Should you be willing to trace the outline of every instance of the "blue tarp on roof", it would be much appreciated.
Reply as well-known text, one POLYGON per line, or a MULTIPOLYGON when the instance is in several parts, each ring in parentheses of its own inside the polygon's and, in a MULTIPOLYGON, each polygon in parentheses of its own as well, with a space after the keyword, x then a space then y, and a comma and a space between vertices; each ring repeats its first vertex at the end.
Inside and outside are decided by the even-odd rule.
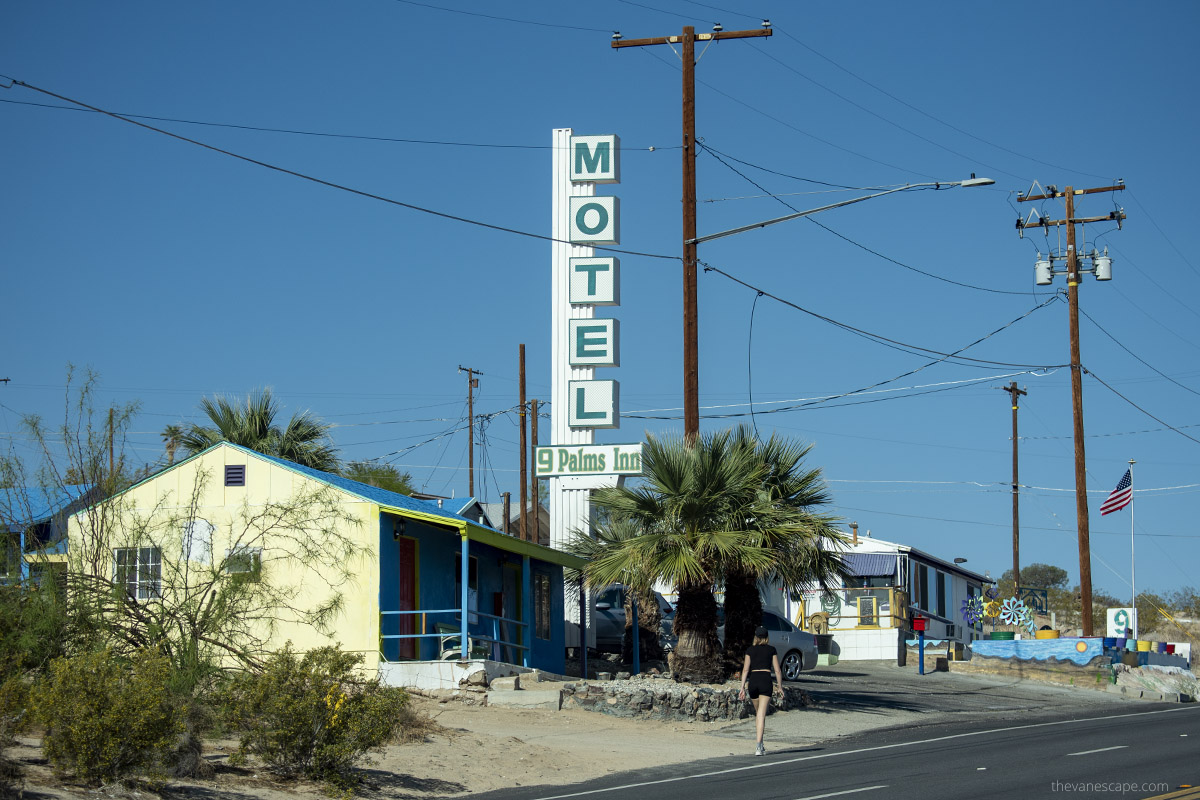
POLYGON ((897 558, 895 554, 879 553, 851 553, 843 555, 844 561, 848 568, 850 575, 860 577, 894 576, 896 572, 896 566, 897 558))
POLYGON ((45 488, 41 487, 18 487, 0 488, 0 525, 9 525, 15 527, 22 527, 47 520, 57 513, 66 509, 72 504, 84 497, 92 488, 88 485, 45 488))

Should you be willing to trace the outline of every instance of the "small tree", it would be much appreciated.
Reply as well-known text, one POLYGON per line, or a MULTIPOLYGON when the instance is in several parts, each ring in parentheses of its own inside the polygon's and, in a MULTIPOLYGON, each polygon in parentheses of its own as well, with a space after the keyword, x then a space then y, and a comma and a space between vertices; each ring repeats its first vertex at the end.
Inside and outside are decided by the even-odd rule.
POLYGON ((389 464, 364 461, 353 461, 346 464, 340 472, 345 477, 378 488, 410 496, 414 490, 411 474, 401 472, 395 467, 389 464))

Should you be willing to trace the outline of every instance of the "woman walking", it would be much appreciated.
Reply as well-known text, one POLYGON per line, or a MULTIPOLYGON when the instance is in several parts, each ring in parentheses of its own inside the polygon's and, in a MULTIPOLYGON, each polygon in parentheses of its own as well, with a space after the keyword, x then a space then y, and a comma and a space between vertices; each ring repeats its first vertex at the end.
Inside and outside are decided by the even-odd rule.
POLYGON ((742 671, 739 698, 744 700, 748 695, 756 711, 756 756, 765 755, 763 740, 767 708, 772 693, 782 699, 783 693, 781 669, 776 649, 768 643, 768 633, 765 627, 759 626, 755 631, 752 645, 747 648, 742 671))

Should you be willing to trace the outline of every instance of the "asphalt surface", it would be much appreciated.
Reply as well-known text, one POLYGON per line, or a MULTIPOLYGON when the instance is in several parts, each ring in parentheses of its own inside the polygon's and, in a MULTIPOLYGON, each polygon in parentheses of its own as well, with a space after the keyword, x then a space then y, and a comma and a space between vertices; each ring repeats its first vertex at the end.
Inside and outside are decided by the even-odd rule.
POLYGON ((1188 785, 1200 785, 1200 705, 1135 702, 1099 691, 950 673, 920 675, 885 664, 844 664, 806 674, 800 682, 819 701, 815 708, 773 715, 767 720, 767 757, 754 758, 752 720, 713 734, 746 739, 746 755, 625 773, 574 786, 522 788, 483 795, 494 800, 549 800, 553 798, 651 797, 655 800, 727 800, 731 798, 776 798, 794 800, 841 797, 1000 798, 1038 798, 1073 794, 1079 797, 1158 797, 1188 785))

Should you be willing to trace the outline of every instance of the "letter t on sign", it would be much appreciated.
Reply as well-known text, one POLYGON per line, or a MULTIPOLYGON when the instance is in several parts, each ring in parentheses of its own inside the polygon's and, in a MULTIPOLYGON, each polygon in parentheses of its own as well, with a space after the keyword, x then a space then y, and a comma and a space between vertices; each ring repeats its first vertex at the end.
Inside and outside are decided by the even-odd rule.
POLYGON ((594 305, 615 306, 620 305, 620 260, 614 257, 604 258, 571 258, 569 264, 569 302, 573 305, 594 305))

